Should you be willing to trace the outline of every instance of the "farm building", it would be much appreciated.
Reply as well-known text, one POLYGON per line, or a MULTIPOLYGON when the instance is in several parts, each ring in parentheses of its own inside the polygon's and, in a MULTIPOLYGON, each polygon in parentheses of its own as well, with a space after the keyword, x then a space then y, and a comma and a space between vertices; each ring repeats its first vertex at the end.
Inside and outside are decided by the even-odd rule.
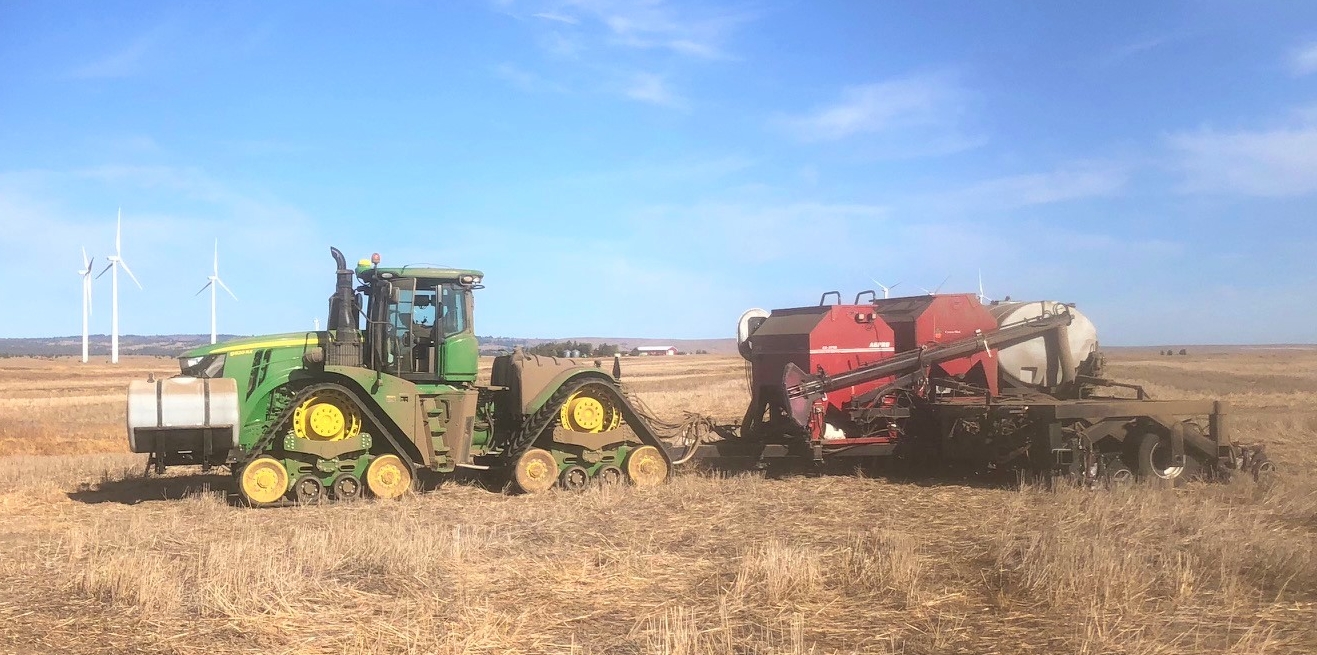
POLYGON ((675 356, 679 350, 674 346, 641 346, 636 349, 639 356, 657 356, 662 355, 671 356, 675 356))

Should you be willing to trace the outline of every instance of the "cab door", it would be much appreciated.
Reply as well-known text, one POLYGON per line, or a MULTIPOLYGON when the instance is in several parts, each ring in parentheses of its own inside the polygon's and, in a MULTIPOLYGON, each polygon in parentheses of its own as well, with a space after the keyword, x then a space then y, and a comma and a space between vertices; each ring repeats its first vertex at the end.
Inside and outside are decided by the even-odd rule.
POLYGON ((472 322, 473 309, 470 290, 456 285, 445 284, 438 287, 436 335, 441 341, 437 350, 439 354, 437 365, 445 382, 466 382, 475 381, 478 367, 478 346, 472 322))

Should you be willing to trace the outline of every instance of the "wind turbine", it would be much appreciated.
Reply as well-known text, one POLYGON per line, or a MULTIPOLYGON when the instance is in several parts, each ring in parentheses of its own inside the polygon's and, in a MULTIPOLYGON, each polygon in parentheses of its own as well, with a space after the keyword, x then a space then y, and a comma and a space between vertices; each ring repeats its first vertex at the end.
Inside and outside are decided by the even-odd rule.
POLYGON ((236 296, 218 276, 218 247, 216 238, 215 245, 213 274, 208 277, 208 282, 194 295, 199 295, 208 288, 211 290, 211 344, 215 344, 217 340, 216 297, 217 297, 216 287, 222 287, 237 302, 236 296))
POLYGON ((92 260, 87 257, 85 247, 82 248, 83 268, 77 272, 82 277, 82 363, 89 363, 89 332, 88 328, 90 316, 92 312, 92 278, 90 274, 92 270, 92 260))
POLYGON ((938 286, 931 290, 923 287, 919 287, 929 296, 936 295, 949 279, 951 275, 948 275, 938 286))
POLYGON ((870 278, 874 283, 883 290, 885 299, 890 297, 890 290, 898 286, 902 282, 898 282, 892 285, 888 286, 883 284, 874 278, 870 278))
POLYGON ((980 303, 985 305, 991 303, 992 299, 988 298, 984 293, 981 268, 978 273, 978 298, 980 303))
POLYGON ((111 364, 117 364, 119 360, 118 301, 118 286, 117 277, 118 269, 122 268, 139 288, 142 289, 141 284, 135 277, 126 263, 121 256, 121 208, 120 208, 116 225, 115 254, 107 257, 109 264, 95 277, 99 278, 112 269, 112 319, 111 342, 111 364))

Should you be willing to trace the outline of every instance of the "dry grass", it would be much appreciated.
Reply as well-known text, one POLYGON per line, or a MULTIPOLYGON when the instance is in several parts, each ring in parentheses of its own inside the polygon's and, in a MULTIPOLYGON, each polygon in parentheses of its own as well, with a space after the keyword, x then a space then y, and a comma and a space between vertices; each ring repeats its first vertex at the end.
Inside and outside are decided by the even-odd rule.
MULTIPOLYGON (((55 452, 123 451, 121 389, 125 379, 171 368, 170 360, 132 360, 126 370, 0 359, 0 454, 0 589, 0 651, 47 652, 785 653, 1301 653, 1317 651, 1317 486, 1306 473, 1317 461, 1317 352, 1298 352, 1282 362, 1257 353, 1161 360, 1134 356, 1112 362, 1115 374, 1143 381, 1161 397, 1225 396, 1237 404, 1236 428, 1241 438, 1267 440, 1283 470, 1273 485, 1237 483, 1099 493, 949 484, 901 484, 858 476, 772 479, 689 474, 653 491, 617 488, 513 498, 458 483, 400 501, 257 511, 231 507, 222 498, 223 476, 140 477, 141 458, 124 453, 49 456, 55 452), (1232 387, 1231 366, 1248 376, 1232 387)), ((625 360, 623 379, 662 415, 689 409, 735 419, 745 406, 744 369, 737 358, 625 360)))

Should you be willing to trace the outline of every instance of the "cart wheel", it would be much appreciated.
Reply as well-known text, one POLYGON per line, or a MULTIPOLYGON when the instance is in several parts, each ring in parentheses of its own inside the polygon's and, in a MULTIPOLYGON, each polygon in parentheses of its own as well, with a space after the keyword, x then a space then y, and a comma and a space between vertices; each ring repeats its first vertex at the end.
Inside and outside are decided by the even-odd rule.
POLYGON ((1130 451, 1133 457, 1132 468, 1141 481, 1160 480, 1172 483, 1178 482, 1185 472, 1185 466, 1171 466, 1172 448, 1170 437, 1151 433, 1145 433, 1136 437, 1132 442, 1130 451))

